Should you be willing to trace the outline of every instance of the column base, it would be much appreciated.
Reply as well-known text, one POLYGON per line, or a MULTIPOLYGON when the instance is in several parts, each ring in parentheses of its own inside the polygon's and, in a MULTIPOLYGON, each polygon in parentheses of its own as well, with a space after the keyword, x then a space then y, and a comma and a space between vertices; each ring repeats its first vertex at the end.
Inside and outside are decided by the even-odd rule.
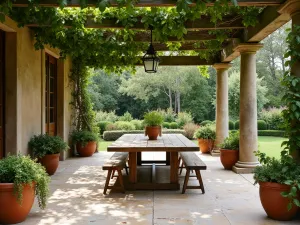
POLYGON ((220 156, 220 152, 219 149, 214 149, 210 151, 210 155, 215 157, 219 157, 220 156))
POLYGON ((259 162, 242 162, 238 161, 232 168, 233 171, 238 174, 242 174, 253 173, 255 168, 260 165, 259 162))

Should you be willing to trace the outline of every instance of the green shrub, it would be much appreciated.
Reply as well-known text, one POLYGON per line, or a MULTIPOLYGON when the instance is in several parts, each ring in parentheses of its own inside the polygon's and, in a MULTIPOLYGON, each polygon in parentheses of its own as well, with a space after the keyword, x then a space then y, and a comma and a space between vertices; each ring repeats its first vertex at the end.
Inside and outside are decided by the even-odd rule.
MULTIPOLYGON (((106 131, 118 130, 117 127, 113 122, 112 124, 108 124, 106 127, 106 131)), ((103 131, 103 133, 104 133, 104 132, 103 131)))
POLYGON ((81 143, 82 146, 85 146, 88 142, 93 141, 98 141, 99 138, 98 138, 97 134, 94 133, 89 131, 84 130, 82 131, 73 131, 71 135, 71 139, 73 144, 80 143, 81 143))
POLYGON ((235 130, 239 130, 239 120, 237 120, 234 125, 235 130))
POLYGON ((143 121, 141 120, 132 120, 131 123, 135 126, 135 130, 143 130, 144 128, 143 121))
POLYGON ((223 143, 222 144, 221 143, 219 147, 223 149, 232 150, 239 150, 239 138, 240 136, 238 131, 236 132, 230 132, 228 137, 224 139, 223 143))
POLYGON ((234 130, 234 122, 233 121, 229 121, 229 130, 234 130))
POLYGON ((257 123, 258 130, 267 130, 267 123, 263 120, 258 120, 257 123))
MULTIPOLYGON (((143 130, 123 131, 121 130, 117 130, 115 131, 105 131, 103 134, 103 139, 106 141, 114 141, 121 137, 124 134, 144 134, 145 131, 143 130)), ((176 130, 171 129, 169 130, 163 130, 161 135, 171 133, 176 133, 186 135, 185 131, 183 130, 176 129, 176 130)))
POLYGON ((157 111, 151 111, 147 113, 144 116, 144 124, 147 126, 158 126, 162 125, 163 121, 163 118, 161 114, 157 111))
POLYGON ((177 116, 176 122, 181 129, 185 124, 192 122, 193 122, 193 118, 191 114, 192 113, 184 112, 179 112, 177 116))
POLYGON ((209 120, 205 120, 200 123, 201 126, 205 126, 210 124, 213 122, 209 120))
POLYGON ((195 131, 200 128, 199 127, 197 124, 193 123, 188 123, 183 126, 185 127, 183 127, 186 134, 186 137, 190 139, 193 139, 195 131))
POLYGON ((210 139, 215 140, 216 138, 216 131, 215 126, 211 125, 205 125, 207 126, 202 126, 197 130, 196 131, 194 135, 195 138, 204 139, 210 139))
POLYGON ((117 129, 118 130, 135 130, 135 125, 130 122, 126 121, 117 121, 116 123, 115 121, 115 125, 117 129))
POLYGON ((0 161, 0 183, 14 183, 14 194, 16 197, 19 204, 21 204, 23 196, 22 197, 23 188, 23 184, 28 184, 32 185, 33 182, 35 182, 36 189, 35 190, 35 194, 38 198, 38 203, 40 208, 43 209, 46 207, 46 202, 49 195, 49 185, 50 179, 44 168, 41 164, 35 162, 28 156, 15 155, 11 156, 8 156, 0 161))
POLYGON ((170 123, 168 122, 163 122, 162 126, 164 127, 162 128, 166 128, 169 129, 170 127, 170 123))
POLYGON ((115 114, 115 111, 107 112, 101 111, 97 111, 96 114, 95 119, 96 123, 100 122, 101 121, 109 121, 113 123, 113 122, 117 121, 119 117, 115 114))
POLYGON ((127 112, 124 113, 122 117, 121 115, 118 120, 121 121, 128 121, 129 122, 133 120, 133 118, 131 114, 127 111, 127 112))
POLYGON ((284 130, 284 119, 282 113, 283 108, 276 108, 274 107, 267 110, 263 109, 261 113, 258 115, 260 115, 259 118, 267 123, 268 127, 267 129, 270 130, 284 130))
POLYGON ((285 133, 286 133, 285 131, 277 130, 258 130, 258 136, 268 136, 281 137, 285 137, 285 133))
POLYGON ((175 122, 171 122, 169 125, 170 130, 171 129, 175 129, 179 128, 179 125, 175 122))
POLYGON ((41 158, 48 154, 57 154, 68 149, 69 148, 66 142, 65 142, 58 136, 50 136, 46 134, 41 134, 39 135, 34 135, 30 140, 28 144, 29 149, 30 149, 35 157, 41 158))
POLYGON ((166 109, 168 110, 159 110, 159 111, 163 117, 164 122, 175 122, 176 116, 176 115, 171 108, 166 109))
POLYGON ((109 121, 100 121, 99 123, 98 121, 98 126, 100 130, 100 134, 102 135, 105 130, 106 132, 107 126, 108 125, 113 123, 109 121))

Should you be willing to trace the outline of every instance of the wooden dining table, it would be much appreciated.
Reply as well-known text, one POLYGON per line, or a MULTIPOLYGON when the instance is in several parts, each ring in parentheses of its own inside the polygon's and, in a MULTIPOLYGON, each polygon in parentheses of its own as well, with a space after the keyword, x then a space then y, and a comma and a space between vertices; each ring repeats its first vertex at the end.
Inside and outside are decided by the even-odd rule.
MULTIPOLYGON (((180 189, 178 171, 178 158, 179 152, 195 151, 199 151, 198 146, 194 143, 181 134, 164 134, 156 140, 149 140, 148 137, 143 134, 124 134, 118 139, 106 148, 108 152, 129 152, 129 180, 128 184, 124 184, 126 189, 130 189, 139 190, 139 189, 146 190, 148 189, 153 190, 158 190, 171 189, 178 190, 180 189), (165 152, 169 154, 169 159, 167 160, 169 164, 170 177, 169 181, 162 183, 156 183, 156 176, 160 174, 156 174, 156 164, 152 162, 151 175, 151 182, 147 182, 145 183, 141 182, 137 179, 138 165, 138 154, 141 154, 143 152, 165 152)), ((149 167, 149 161, 147 161, 148 165, 149 167)))

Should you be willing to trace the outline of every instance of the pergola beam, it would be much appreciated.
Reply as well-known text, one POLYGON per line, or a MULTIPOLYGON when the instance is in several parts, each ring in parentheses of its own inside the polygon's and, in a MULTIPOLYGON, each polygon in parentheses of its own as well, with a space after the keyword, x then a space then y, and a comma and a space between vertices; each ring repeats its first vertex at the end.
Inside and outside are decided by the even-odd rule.
MULTIPOLYGON (((175 66, 184 65, 189 66, 208 65, 212 65, 217 61, 214 59, 209 60, 203 59, 202 59, 198 56, 159 56, 160 60, 161 60, 159 64, 161 66, 175 66)), ((141 63, 142 61, 141 62, 136 64, 138 66, 142 66, 143 64, 141 63)))
MULTIPOLYGON (((169 7, 176 6, 176 1, 172 0, 141 0, 134 5, 137 7, 169 7)), ((279 5, 284 1, 282 0, 237 0, 239 6, 275 6, 279 5)), ((59 5, 56 0, 41 0, 39 4, 40 6, 51 7, 58 7, 59 5)), ((29 4, 29 0, 16 0, 13 2, 13 6, 18 7, 27 7, 29 4)), ((80 0, 71 0, 67 2, 67 7, 80 7, 80 0)), ((87 6, 96 6, 97 4, 97 0, 89 0, 89 2, 87 6)), ((117 7, 118 5, 116 0, 109 0, 110 3, 112 7, 117 7)), ((214 0, 205 4, 208 6, 212 6, 214 4, 214 0)), ((192 3, 191 6, 196 4, 192 3)))
MULTIPOLYGON (((196 42, 189 42, 187 43, 181 43, 181 47, 179 47, 178 51, 183 51, 196 50, 201 50, 205 51, 206 50, 210 50, 204 44, 200 44, 199 46, 198 42, 196 45, 196 42)), ((165 43, 153 43, 154 49, 157 51, 171 51, 165 43)))

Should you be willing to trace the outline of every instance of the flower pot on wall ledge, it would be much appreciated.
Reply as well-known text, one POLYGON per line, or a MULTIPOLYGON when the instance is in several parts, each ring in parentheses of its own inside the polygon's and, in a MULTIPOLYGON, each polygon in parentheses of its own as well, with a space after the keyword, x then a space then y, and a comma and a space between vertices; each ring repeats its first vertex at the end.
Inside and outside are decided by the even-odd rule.
POLYGON ((238 150, 220 149, 220 159, 222 164, 226 170, 231 170, 232 168, 238 160, 239 158, 239 152, 238 150))
POLYGON ((209 153, 212 149, 214 144, 214 140, 210 139, 199 139, 198 137, 198 144, 201 152, 204 153, 209 153))
POLYGON ((160 136, 161 136, 161 126, 147 126, 145 129, 145 136, 147 136, 148 134, 149 140, 157 140, 157 137, 160 136))
POLYGON ((39 158, 38 162, 39 162, 46 168, 46 172, 50 175, 53 175, 56 171, 58 167, 59 163, 59 159, 60 153, 56 154, 52 154, 46 155, 44 157, 40 158, 39 158))
POLYGON ((34 184, 32 187, 28 184, 24 185, 23 188, 22 196, 23 196, 21 205, 19 204, 15 195, 14 194, 14 184, 12 183, 0 183, 0 224, 12 224, 19 223, 25 220, 31 209, 33 205, 35 196, 35 191, 34 184))
POLYGON ((87 157, 92 156, 95 152, 97 147, 97 143, 94 141, 89 141, 91 142, 87 142, 87 144, 85 146, 81 143, 77 143, 76 146, 77 151, 81 157, 87 157))
POLYGON ((269 217, 273 219, 278 220, 284 221, 293 219, 296 215, 299 208, 297 206, 293 204, 292 208, 288 212, 288 207, 287 207, 290 200, 286 197, 281 196, 281 192, 289 192, 289 191, 291 187, 288 185, 270 182, 259 182, 260 187, 259 191, 260 197, 261 202, 264 209, 268 216, 269 217))

